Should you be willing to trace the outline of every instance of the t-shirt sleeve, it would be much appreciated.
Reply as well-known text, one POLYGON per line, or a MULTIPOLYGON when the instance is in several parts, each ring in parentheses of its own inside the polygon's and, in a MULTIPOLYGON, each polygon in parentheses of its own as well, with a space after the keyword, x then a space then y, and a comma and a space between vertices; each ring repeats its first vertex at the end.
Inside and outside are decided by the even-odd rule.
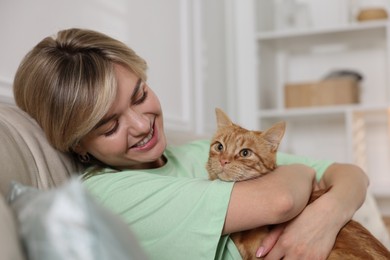
POLYGON ((136 235, 142 246, 151 259, 183 259, 183 255, 187 259, 213 259, 220 240, 233 183, 217 181, 209 181, 203 178, 194 178, 163 176, 137 171, 125 171, 114 173, 110 173, 94 176, 84 182, 88 189, 101 200, 102 204, 122 216, 125 221, 136 235))
POLYGON ((297 164, 303 164, 313 168, 316 172, 316 178, 318 182, 322 177, 327 168, 334 162, 329 160, 318 160, 314 159, 304 156, 290 155, 292 154, 283 153, 279 152, 277 155, 277 165, 282 165, 297 164))

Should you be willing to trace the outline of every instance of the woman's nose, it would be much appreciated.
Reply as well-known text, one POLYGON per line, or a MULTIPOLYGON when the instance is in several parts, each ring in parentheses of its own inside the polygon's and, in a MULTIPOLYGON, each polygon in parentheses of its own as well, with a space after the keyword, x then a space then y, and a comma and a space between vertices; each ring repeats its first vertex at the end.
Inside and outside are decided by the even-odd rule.
POLYGON ((127 112, 128 129, 129 133, 133 136, 137 136, 146 134, 150 132, 151 124, 149 118, 144 114, 142 112, 131 109, 130 108, 128 114, 127 112))

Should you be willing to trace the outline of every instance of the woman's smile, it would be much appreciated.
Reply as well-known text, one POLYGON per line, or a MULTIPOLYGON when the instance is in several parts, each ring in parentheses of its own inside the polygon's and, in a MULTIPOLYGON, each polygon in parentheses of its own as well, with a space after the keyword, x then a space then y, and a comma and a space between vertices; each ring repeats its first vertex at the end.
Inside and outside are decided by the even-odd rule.
POLYGON ((155 128, 154 119, 153 122, 149 132, 147 136, 143 138, 143 139, 132 146, 128 149, 131 149, 139 151, 147 151, 151 149, 157 144, 158 140, 158 132, 157 128, 155 131, 156 126, 155 128))

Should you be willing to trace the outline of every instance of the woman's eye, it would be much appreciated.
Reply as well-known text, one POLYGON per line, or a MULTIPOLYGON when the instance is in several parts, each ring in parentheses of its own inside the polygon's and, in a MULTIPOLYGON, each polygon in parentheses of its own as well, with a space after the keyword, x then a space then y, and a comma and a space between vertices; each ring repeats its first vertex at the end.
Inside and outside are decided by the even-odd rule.
POLYGON ((119 122, 120 121, 116 120, 114 125, 106 132, 105 131, 104 136, 108 137, 109 136, 113 135, 117 130, 119 126, 119 122))
POLYGON ((139 94, 137 99, 135 100, 133 104, 135 105, 142 104, 146 99, 148 95, 148 90, 147 92, 146 87, 143 87, 139 94))
POLYGON ((240 152, 240 156, 243 157, 247 157, 251 155, 252 153, 252 151, 248 149, 242 149, 240 152))

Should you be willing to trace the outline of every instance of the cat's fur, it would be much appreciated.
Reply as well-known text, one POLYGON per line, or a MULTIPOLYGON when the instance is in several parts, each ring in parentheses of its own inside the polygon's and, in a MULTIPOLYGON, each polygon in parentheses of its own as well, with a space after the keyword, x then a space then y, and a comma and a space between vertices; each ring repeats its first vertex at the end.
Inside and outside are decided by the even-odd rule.
MULTIPOLYGON (((247 130, 233 123, 225 113, 220 109, 216 109, 218 128, 211 142, 209 155, 209 159, 206 165, 210 180, 220 179, 226 181, 240 181, 259 177, 270 172, 276 168, 276 153, 280 142, 285 132, 285 122, 279 122, 264 132, 247 130)), ((333 248, 328 259, 340 259, 344 260, 353 259, 390 259, 390 252, 366 229, 356 221, 351 220, 343 227, 338 235, 333 248)), ((260 259, 255 257, 256 251, 262 240, 268 233, 270 227, 265 226, 250 230, 234 233, 230 235, 240 252, 243 259, 260 259)), ((313 201, 326 191, 318 191, 313 193, 309 203, 313 201)))

